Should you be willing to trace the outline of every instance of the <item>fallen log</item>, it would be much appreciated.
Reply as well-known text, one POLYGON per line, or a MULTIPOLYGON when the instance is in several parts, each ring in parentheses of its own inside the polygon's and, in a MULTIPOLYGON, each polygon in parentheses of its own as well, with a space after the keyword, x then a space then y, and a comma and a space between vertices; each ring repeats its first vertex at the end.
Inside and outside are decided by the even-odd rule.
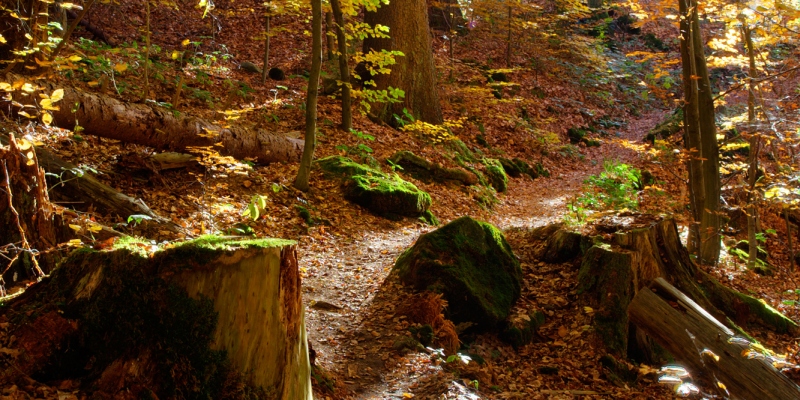
POLYGON ((0 386, 7 387, 30 376, 46 376, 50 379, 81 379, 91 398, 269 398, 289 400, 312 400, 310 369, 295 243, 279 239, 236 240, 229 237, 207 236, 150 253, 151 245, 128 238, 119 239, 111 251, 75 250, 54 272, 50 278, 35 286, 0 310, 0 323, 9 323, 8 331, 18 339, 9 351, 17 353, 14 358, 0 358, 0 386))
MULTIPOLYGON (((161 225, 166 229, 175 232, 179 231, 178 226, 153 212, 142 200, 133 198, 119 192, 98 180, 91 172, 65 161, 43 147, 34 147, 39 166, 47 173, 46 179, 53 202, 57 204, 63 202, 73 209, 81 211, 87 211, 92 210, 104 215, 115 216, 125 219, 132 215, 145 215, 161 225)), ((0 135, 0 144, 8 145, 8 138, 0 135)))
MULTIPOLYGON (((252 159, 260 163, 283 162, 297 162, 304 148, 302 140, 243 126, 221 127, 198 117, 175 115, 171 109, 151 105, 126 103, 105 95, 100 95, 58 85, 45 81, 8 74, 5 81, 20 84, 25 80, 38 88, 33 94, 18 90, 12 93, 13 100, 19 104, 30 105, 32 100, 39 101, 39 93, 49 96, 57 89, 63 89, 63 97, 59 103, 61 107, 49 111, 53 118, 52 124, 63 129, 72 129, 81 125, 85 134, 139 144, 159 149, 185 151, 194 148, 207 148, 240 159, 252 159)), ((7 101, 2 101, 4 112, 14 114, 20 110, 7 101)))
POLYGON ((447 168, 437 163, 432 162, 415 154, 410 151, 404 150, 396 153, 389 158, 391 162, 401 166, 404 173, 408 173, 417 179, 425 181, 433 180, 439 182, 455 181, 467 186, 478 184, 480 179, 473 173, 460 168, 447 168))
POLYGON ((695 382, 701 381, 704 388, 720 390, 723 397, 747 399, 783 399, 800 398, 800 388, 773 366, 774 360, 761 349, 749 347, 749 343, 741 338, 735 339, 734 333, 713 317, 700 306, 662 278, 656 278, 648 289, 640 290, 629 305, 627 312, 632 322, 662 346, 679 362, 685 365, 695 382))

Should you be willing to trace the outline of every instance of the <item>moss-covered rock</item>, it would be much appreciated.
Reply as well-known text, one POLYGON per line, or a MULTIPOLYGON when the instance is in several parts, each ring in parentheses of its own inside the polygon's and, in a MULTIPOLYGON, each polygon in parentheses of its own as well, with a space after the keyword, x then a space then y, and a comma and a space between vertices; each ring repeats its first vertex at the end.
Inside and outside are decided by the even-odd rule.
POLYGON ((419 189, 413 184, 402 179, 396 174, 389 175, 381 171, 340 156, 333 156, 318 160, 317 164, 329 175, 342 179, 345 191, 345 197, 349 200, 366 208, 376 214, 386 217, 400 216, 417 217, 424 216, 431 221, 431 215, 429 209, 432 201, 429 194, 419 189))
POLYGON ((490 159, 486 158, 482 160, 486 169, 486 174, 489 179, 490 185, 498 192, 505 192, 507 189, 508 181, 508 177, 500 161, 496 159, 490 159))
POLYGON ((405 284, 412 286, 418 290, 429 290, 443 294, 448 303, 448 317, 456 323, 470 321, 482 327, 492 327, 507 317, 511 307, 520 295, 522 274, 519 263, 502 233, 494 226, 465 216, 419 238, 415 244, 398 258, 393 270, 405 284))

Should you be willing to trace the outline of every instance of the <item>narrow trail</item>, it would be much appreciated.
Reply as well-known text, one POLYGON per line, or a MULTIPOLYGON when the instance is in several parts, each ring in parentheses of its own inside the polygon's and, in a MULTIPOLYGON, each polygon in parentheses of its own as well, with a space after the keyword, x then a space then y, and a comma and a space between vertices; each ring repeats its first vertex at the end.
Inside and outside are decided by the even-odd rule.
MULTIPOLYGON (((430 361, 430 356, 423 353, 411 353, 401 357, 393 348, 397 340, 406 334, 407 326, 402 315, 402 300, 409 293, 389 274, 395 259, 421 235, 436 228, 405 222, 395 226, 366 227, 357 238, 336 238, 333 243, 301 243, 299 247, 300 265, 306 269, 307 276, 303 282, 308 334, 316 356, 316 363, 332 373, 351 394, 346 398, 369 399, 403 398, 403 394, 413 391, 444 394, 446 398, 479 398, 451 379, 441 379, 443 369, 430 361)), ((629 123, 599 148, 583 149, 584 159, 576 169, 557 172, 549 178, 513 180, 502 200, 492 211, 488 220, 502 229, 520 228, 525 229, 560 221, 566 209, 566 202, 580 192, 584 178, 602 170, 603 161, 610 158, 638 165, 637 154, 630 144, 641 145, 641 138, 666 112, 654 110, 629 123)), ((340 398, 324 394, 321 398, 340 398)))

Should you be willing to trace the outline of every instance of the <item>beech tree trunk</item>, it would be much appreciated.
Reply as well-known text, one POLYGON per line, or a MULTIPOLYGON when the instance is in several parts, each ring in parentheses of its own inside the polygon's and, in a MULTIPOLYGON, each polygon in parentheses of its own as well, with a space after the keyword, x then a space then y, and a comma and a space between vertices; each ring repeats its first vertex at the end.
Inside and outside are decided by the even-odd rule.
POLYGON ((682 37, 681 44, 684 96, 684 126, 686 138, 686 148, 690 151, 689 176, 690 201, 695 223, 690 229, 690 249, 697 252, 700 260, 713 264, 717 262, 720 251, 720 219, 718 214, 720 194, 719 161, 713 100, 699 24, 696 0, 679 0, 679 8, 682 16, 680 26, 682 37))
POLYGON ((312 48, 311 61, 312 61, 307 92, 306 108, 305 143, 304 148, 294 187, 303 191, 308 191, 309 187, 310 171, 316 144, 316 133, 317 101, 319 81, 321 70, 321 56, 322 50, 321 25, 321 0, 311 0, 312 12, 312 48))
POLYGON ((428 20, 426 0, 403 0, 391 2, 378 8, 376 12, 365 12, 364 22, 371 25, 380 24, 390 27, 389 38, 369 38, 364 40, 363 48, 364 52, 385 50, 399 50, 405 55, 396 59, 397 63, 391 66, 391 74, 379 74, 373 78, 380 91, 392 87, 404 90, 406 95, 401 102, 381 105, 376 110, 377 117, 394 126, 393 114, 403 115, 403 108, 407 109, 415 118, 433 124, 443 123, 443 118, 438 96, 428 20))
POLYGON ((12 322, 8 328, 18 339, 9 351, 20 352, 8 369, 0 371, 0 387, 8 387, 24 377, 45 373, 53 379, 82 379, 92 398, 263 398, 287 400, 312 400, 310 368, 301 294, 301 285, 294 242, 278 239, 264 239, 239 241, 218 237, 203 237, 147 255, 135 241, 110 251, 78 250, 65 260, 48 281, 40 283, 0 311, 0 318, 12 322))
MULTIPOLYGON (((142 104, 128 104, 107 96, 98 95, 64 87, 64 98, 57 104, 61 107, 56 111, 51 111, 54 125, 66 129, 73 129, 79 125, 86 134, 164 149, 183 151, 194 148, 204 148, 241 159, 250 158, 260 163, 283 162, 298 162, 303 148, 302 141, 257 129, 238 126, 224 128, 199 118, 188 116, 175 116, 169 109, 142 104), (73 110, 76 104, 80 105, 73 110)), ((39 95, 23 96, 17 90, 14 94, 14 100, 22 104, 30 104, 32 99, 39 100, 39 95)), ((30 82, 43 87, 41 92, 49 95, 60 86, 49 83, 30 82)), ((13 82, 25 78, 9 75, 6 81, 13 82)), ((12 107, 6 101, 3 111, 8 112, 12 107)))

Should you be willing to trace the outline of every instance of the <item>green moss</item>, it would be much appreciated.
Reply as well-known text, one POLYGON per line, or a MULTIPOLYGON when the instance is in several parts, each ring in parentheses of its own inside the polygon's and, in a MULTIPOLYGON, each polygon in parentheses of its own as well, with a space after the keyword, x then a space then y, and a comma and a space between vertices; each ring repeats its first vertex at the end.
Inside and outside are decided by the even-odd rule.
POLYGON ((403 282, 421 290, 430 290, 443 294, 449 305, 448 311, 450 318, 456 322, 471 321, 483 326, 492 326, 507 317, 510 308, 519 296, 521 288, 521 270, 517 259, 501 232, 492 225, 466 217, 462 217, 432 232, 422 235, 412 248, 408 249, 398 258, 393 269, 403 282))
POLYGON ((413 184, 402 179, 396 174, 390 175, 360 164, 355 163, 350 159, 338 156, 322 159, 317 162, 327 173, 339 175, 344 181, 345 197, 379 215, 390 217, 394 215, 417 217, 425 213, 431 205, 431 199, 429 194, 419 189, 413 184))
POLYGON ((437 226, 441 223, 440 222, 436 216, 429 210, 426 210, 419 218, 428 225, 437 226))
POLYGON ((369 176, 388 177, 386 174, 376 169, 363 164, 357 163, 348 158, 340 156, 332 156, 320 159, 315 162, 325 172, 330 175, 334 175, 340 177, 349 177, 358 175, 369 176))
POLYGON ((483 163, 486 169, 486 173, 489 179, 491 186, 498 192, 504 192, 507 190, 508 178, 501 162, 496 159, 483 158, 483 163))

